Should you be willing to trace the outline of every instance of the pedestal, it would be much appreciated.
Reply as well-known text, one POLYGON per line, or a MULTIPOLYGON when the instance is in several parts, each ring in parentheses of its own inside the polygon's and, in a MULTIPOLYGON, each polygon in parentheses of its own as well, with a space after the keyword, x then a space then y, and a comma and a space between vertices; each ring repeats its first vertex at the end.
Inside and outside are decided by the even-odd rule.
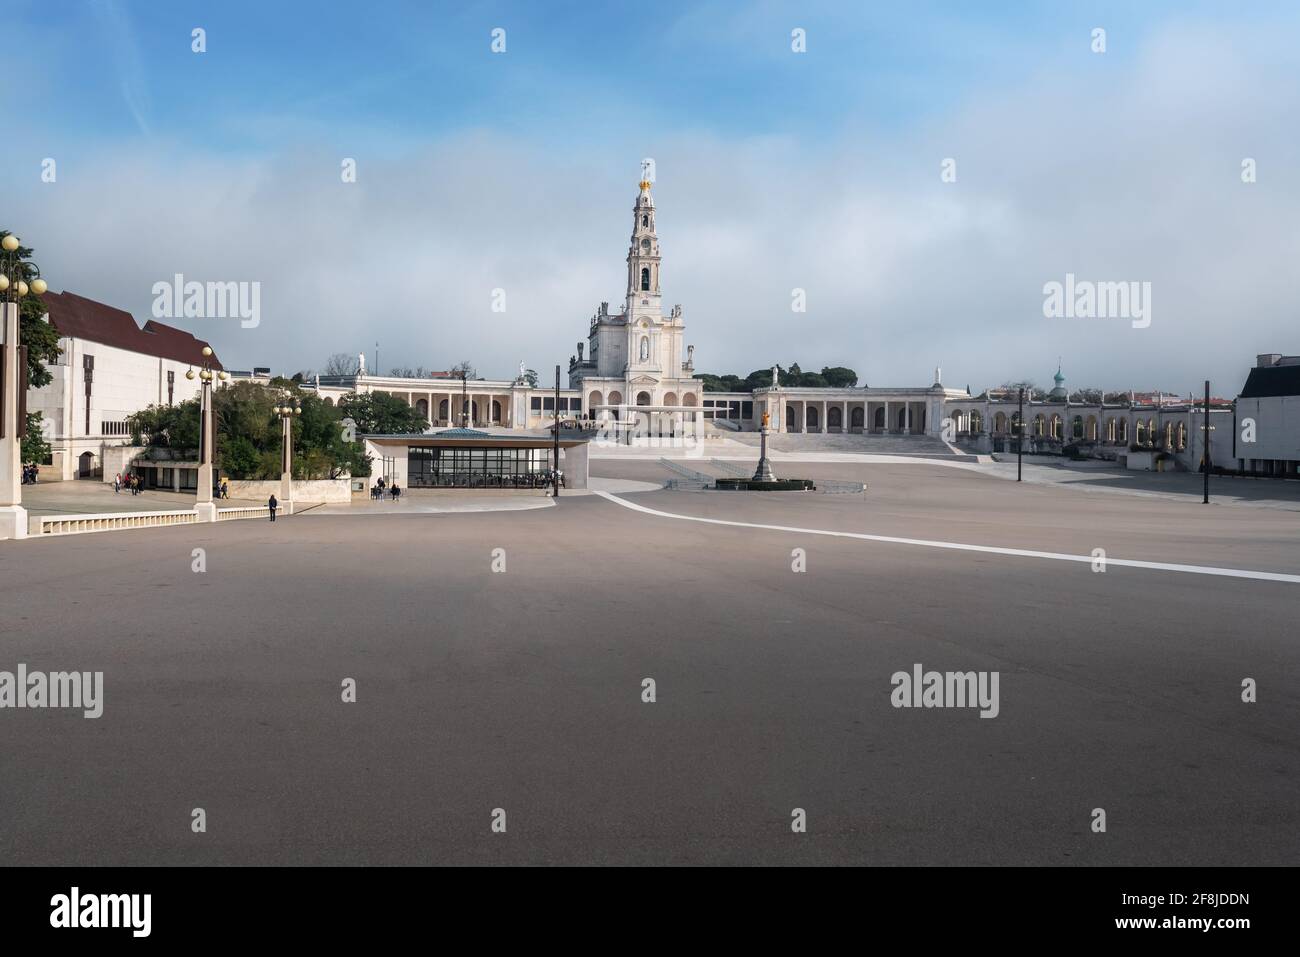
POLYGON ((10 505, 8 506, 0 506, 0 540, 7 539, 21 539, 28 537, 28 517, 25 508, 19 505, 10 505))
POLYGON ((752 481, 775 481, 776 479, 767 455, 767 441, 769 429, 760 428, 761 446, 760 459, 755 473, 752 481))
POLYGON ((287 473, 282 473, 281 486, 279 500, 279 504, 285 508, 285 514, 293 515, 293 492, 291 476, 287 473))
POLYGON ((213 501, 212 485, 213 477, 213 466, 208 462, 199 466, 197 472, 197 500, 195 508, 200 522, 216 522, 216 507, 213 501))

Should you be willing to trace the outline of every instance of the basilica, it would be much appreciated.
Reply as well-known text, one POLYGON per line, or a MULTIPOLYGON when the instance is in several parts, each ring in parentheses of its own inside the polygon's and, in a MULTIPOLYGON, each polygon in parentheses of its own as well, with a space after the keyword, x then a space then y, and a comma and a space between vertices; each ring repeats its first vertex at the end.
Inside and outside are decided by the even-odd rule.
POLYGON ((693 377, 693 346, 684 346, 684 324, 681 305, 674 305, 665 316, 661 290, 661 254, 650 181, 642 179, 633 209, 633 226, 627 260, 627 289, 622 311, 614 315, 605 301, 591 318, 585 355, 582 341, 569 366, 569 388, 577 390, 588 418, 626 418, 625 406, 635 406, 638 413, 675 426, 681 422, 684 410, 698 410, 701 383, 693 377))

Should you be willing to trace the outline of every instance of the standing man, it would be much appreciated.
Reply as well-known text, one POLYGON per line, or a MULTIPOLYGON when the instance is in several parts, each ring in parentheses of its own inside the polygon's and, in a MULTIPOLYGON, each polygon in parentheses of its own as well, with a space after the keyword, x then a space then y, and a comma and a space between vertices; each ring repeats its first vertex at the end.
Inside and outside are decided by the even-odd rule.
POLYGON ((269 520, 273 523, 276 519, 276 511, 278 507, 278 502, 274 494, 271 495, 268 501, 269 515, 269 520))

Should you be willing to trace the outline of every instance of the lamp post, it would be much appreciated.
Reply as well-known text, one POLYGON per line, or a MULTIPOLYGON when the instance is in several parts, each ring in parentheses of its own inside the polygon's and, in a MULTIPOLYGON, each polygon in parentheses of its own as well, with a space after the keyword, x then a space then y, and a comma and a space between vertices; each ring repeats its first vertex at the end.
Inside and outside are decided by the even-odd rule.
POLYGON ((560 377, 561 369, 557 363, 555 373, 555 393, 553 414, 554 420, 553 458, 552 481, 553 498, 558 497, 560 493, 560 484, 559 479, 560 475, 559 462, 560 449, 559 440, 560 428, 559 409, 560 377))
POLYGON ((21 503, 22 440, 26 432, 27 350, 20 343, 19 301, 30 292, 40 296, 48 289, 35 264, 22 260, 17 236, 7 235, 0 241, 0 294, 4 320, 0 324, 0 456, 0 539, 27 537, 27 514, 21 503))
POLYGON ((196 508, 200 521, 212 522, 216 520, 216 507, 213 501, 213 466, 214 444, 212 412, 212 384, 215 378, 225 382, 229 375, 223 370, 213 370, 209 361, 214 351, 207 345, 202 348, 203 364, 198 372, 191 368, 186 373, 186 378, 192 381, 197 377, 201 381, 200 410, 201 421, 200 456, 197 481, 196 508))
POLYGON ((1203 419, 1203 462, 1204 472, 1203 495, 1203 504, 1210 504, 1210 473, 1211 465, 1210 434, 1213 428, 1210 424, 1209 416, 1210 406, 1210 380, 1205 380, 1203 419))
POLYGON ((275 408, 275 413, 280 417, 282 424, 282 452, 281 501, 287 509, 287 514, 293 515, 292 462, 292 425, 294 418, 301 415, 301 404, 298 399, 286 394, 283 399, 275 408))
POLYGON ((1024 397, 1024 388, 1020 387, 1018 391, 1017 436, 1017 482, 1022 481, 1022 461, 1023 445, 1024 423, 1023 409, 1024 397))
POLYGON ((462 379, 462 408, 460 416, 461 420, 461 428, 469 428, 467 420, 469 412, 469 405, 467 397, 467 369, 461 368, 459 377, 462 379))

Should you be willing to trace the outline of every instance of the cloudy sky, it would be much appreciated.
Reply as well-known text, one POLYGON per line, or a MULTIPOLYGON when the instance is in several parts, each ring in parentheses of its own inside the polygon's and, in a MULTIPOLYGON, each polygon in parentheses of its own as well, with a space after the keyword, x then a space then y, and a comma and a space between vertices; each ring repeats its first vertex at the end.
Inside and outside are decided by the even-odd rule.
POLYGON ((379 352, 379 364, 444 368, 468 358, 484 376, 512 376, 520 361, 544 373, 570 356, 600 301, 620 301, 640 159, 655 158, 665 304, 681 303, 699 371, 744 373, 773 364, 850 365, 868 385, 928 385, 938 364, 946 385, 978 389, 1021 377, 1048 383, 1060 356, 1070 385, 1190 391, 1211 377, 1217 394, 1235 395, 1256 352, 1300 353, 1296 268, 1300 253, 1300 6, 1284 3, 615 3, 325 3, 170 0, 8 0, 5 32, 10 122, 0 160, 0 224, 24 237, 52 284, 150 317, 154 284, 182 273, 187 280, 260 282, 261 324, 244 329, 236 318, 175 321, 212 342, 229 368, 320 369, 331 352, 379 352), (1045 318, 1043 285, 1070 274, 1082 280, 1150 282, 1150 320, 1045 318), (793 29, 806 31, 806 53, 791 51, 793 29), (793 289, 806 290, 806 312, 791 311, 793 289), (206 53, 192 52, 194 28, 206 30, 206 53), (505 312, 492 311, 493 289, 505 289, 505 312), (505 30, 505 53, 491 51, 495 28, 505 30), (343 160, 355 160, 356 182, 343 182, 343 160), (1255 182, 1242 182, 1244 160, 1254 160, 1255 182), (1105 53, 1095 52, 1094 29, 1105 29, 1105 53), (955 160, 955 182, 942 177, 944 160, 955 160))

